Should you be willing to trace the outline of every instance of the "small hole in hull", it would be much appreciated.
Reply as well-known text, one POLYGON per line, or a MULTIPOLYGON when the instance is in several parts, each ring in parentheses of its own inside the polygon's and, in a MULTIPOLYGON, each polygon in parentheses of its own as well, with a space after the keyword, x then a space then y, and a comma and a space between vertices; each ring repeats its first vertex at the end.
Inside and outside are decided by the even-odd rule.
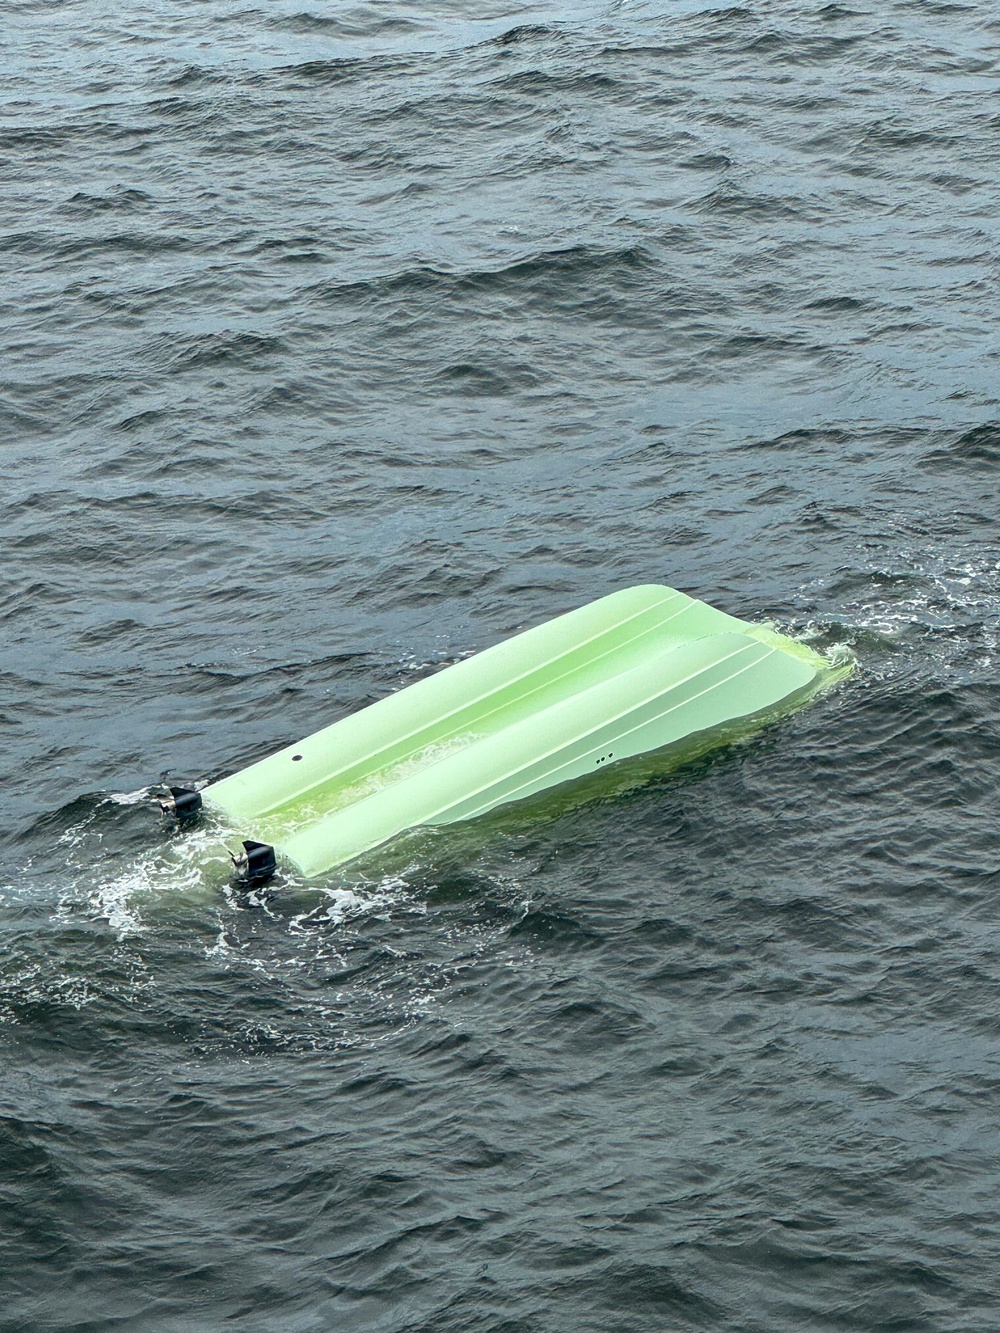
POLYGON ((292 756, 293 761, 297 761, 301 760, 303 756, 301 754, 297 754, 292 756))

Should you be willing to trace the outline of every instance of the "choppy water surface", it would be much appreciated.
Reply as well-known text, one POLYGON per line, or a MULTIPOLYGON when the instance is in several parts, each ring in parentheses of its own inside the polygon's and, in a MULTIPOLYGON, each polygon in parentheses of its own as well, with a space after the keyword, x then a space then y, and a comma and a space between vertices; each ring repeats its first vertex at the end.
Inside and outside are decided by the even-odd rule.
POLYGON ((169 0, 138 6, 38 0, 4 7, 0 193, 5 554, 1 595, 4 842, 0 904, 0 1329, 492 1331, 496 1333, 986 1329, 1000 1301, 1000 1020, 998 385, 998 23, 989 6, 951 3, 471 3, 326 5, 169 0), (854 680, 765 735, 644 786, 548 817, 520 813, 435 836, 313 886, 290 885, 263 911, 239 907, 197 833, 171 837, 142 799, 150 782, 220 775, 460 655, 608 591, 657 580, 858 655, 854 680))

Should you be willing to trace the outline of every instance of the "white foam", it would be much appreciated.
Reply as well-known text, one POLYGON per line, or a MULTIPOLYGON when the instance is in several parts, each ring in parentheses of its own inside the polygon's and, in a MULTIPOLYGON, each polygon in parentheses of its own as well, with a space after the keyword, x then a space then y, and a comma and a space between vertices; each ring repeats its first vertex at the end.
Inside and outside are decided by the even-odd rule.
POLYGON ((154 788, 144 787, 133 792, 123 793, 113 792, 106 795, 102 803, 123 806, 132 806, 147 803, 151 804, 155 801, 154 788))
POLYGON ((289 928, 292 933, 309 936, 319 924, 336 926, 359 917, 383 912, 400 902, 409 885, 403 876, 393 876, 376 883, 362 883, 354 887, 342 887, 322 889, 324 902, 291 918, 289 928))
POLYGON ((104 832, 93 827, 94 813, 66 829, 57 841, 71 850, 67 868, 70 872, 54 914, 55 919, 78 918, 82 909, 91 919, 106 921, 120 939, 145 932, 150 928, 142 913, 146 899, 159 916, 163 902, 173 896, 213 896, 218 893, 217 881, 228 879, 229 861, 217 829, 196 829, 171 838, 169 842, 138 854, 124 866, 117 865, 111 874, 101 875, 103 857, 93 855, 93 847, 105 841, 104 832))
MULTIPOLYGON (((847 645, 829 644, 831 630, 857 639, 861 666, 876 680, 891 679, 905 673, 930 670, 938 680, 991 681, 1000 652, 1000 560, 992 556, 979 555, 957 561, 938 554, 935 550, 898 547, 882 562, 865 555, 857 564, 857 586, 847 592, 831 594, 843 609, 833 625, 814 618, 785 629, 805 641, 820 639, 827 643, 826 653, 843 651, 847 645)), ((826 593, 825 580, 810 584, 804 591, 812 597, 826 593)))

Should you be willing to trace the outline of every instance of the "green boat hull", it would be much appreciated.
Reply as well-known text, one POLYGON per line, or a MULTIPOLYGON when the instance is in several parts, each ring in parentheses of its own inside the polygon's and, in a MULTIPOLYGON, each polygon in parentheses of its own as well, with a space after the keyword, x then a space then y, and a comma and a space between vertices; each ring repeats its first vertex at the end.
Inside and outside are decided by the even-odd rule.
POLYGON ((686 738, 718 731, 721 739, 740 721, 791 709, 809 697, 834 674, 826 660, 803 645, 762 626, 752 626, 665 586, 643 585, 619 591, 512 638, 402 690, 203 790, 202 799, 253 839, 273 844, 278 856, 312 877, 351 860, 408 829, 465 820, 686 738))

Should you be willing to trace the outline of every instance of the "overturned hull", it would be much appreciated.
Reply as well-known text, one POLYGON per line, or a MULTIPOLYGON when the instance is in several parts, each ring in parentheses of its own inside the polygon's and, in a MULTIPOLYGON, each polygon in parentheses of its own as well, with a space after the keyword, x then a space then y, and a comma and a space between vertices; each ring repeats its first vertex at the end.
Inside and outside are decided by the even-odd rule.
POLYGON ((617 592, 512 638, 402 690, 203 790, 202 800, 310 877, 347 862, 407 829, 468 819, 626 759, 719 728, 720 736, 737 721, 801 703, 831 675, 826 660, 802 645, 761 626, 751 626, 666 586, 644 585, 617 592))

